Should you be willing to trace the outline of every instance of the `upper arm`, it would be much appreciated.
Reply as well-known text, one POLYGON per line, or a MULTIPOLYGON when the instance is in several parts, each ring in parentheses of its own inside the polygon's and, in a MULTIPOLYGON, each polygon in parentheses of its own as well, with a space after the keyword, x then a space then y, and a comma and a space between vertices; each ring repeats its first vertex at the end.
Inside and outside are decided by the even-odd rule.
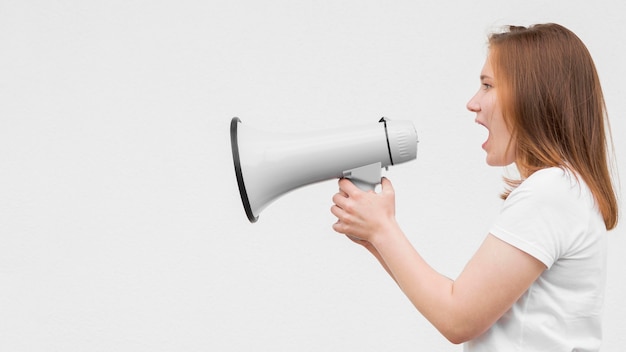
POLYGON ((469 339, 473 338, 483 333, 507 311, 542 273, 546 268, 545 264, 527 253, 489 234, 457 279, 453 284, 452 291, 453 303, 458 306, 453 310, 459 313, 458 317, 466 323, 454 325, 466 329, 463 334, 469 339))

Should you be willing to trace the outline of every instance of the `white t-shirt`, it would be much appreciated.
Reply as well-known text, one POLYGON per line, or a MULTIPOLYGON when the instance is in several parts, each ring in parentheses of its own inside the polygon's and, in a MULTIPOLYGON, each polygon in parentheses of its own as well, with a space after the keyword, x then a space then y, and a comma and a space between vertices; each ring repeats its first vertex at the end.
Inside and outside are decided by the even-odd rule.
POLYGON ((581 178, 559 168, 547 168, 534 173, 512 192, 504 203, 500 214, 490 231, 491 234, 540 260, 547 268, 514 305, 484 334, 464 345, 464 352, 504 352, 525 351, 591 352, 599 350, 602 336, 601 325, 601 313, 604 299, 606 272, 606 228, 601 214, 595 205, 593 197, 588 187, 581 178))

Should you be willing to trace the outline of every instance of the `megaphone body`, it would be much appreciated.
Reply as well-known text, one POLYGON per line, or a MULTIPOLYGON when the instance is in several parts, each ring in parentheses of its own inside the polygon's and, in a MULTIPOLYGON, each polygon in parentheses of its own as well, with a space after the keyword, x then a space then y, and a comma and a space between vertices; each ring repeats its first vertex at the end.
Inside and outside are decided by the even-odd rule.
POLYGON ((322 181, 344 177, 350 179, 360 188, 365 190, 372 189, 380 182, 382 168, 416 159, 417 147, 417 134, 412 122, 382 119, 377 123, 368 125, 347 127, 337 129, 285 134, 256 130, 244 126, 239 118, 235 117, 231 121, 230 131, 233 160, 240 194, 246 214, 250 222, 256 222, 261 211, 280 196, 300 187, 322 181))

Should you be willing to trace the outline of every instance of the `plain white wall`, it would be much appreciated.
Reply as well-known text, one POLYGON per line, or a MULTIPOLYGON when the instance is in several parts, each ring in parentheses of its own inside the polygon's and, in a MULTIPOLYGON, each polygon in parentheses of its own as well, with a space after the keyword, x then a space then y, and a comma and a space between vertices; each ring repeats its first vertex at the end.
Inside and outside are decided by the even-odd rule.
MULTIPOLYGON (((418 250, 439 272, 455 278, 481 241, 500 207, 501 176, 507 171, 486 166, 480 145, 487 134, 464 105, 479 87, 478 77, 486 52, 486 34, 501 25, 558 22, 570 28, 584 40, 596 61, 605 91, 622 179, 626 178, 626 103, 624 90, 626 50, 623 1, 511 1, 491 0, 444 2, 408 1, 1 1, 0 6, 0 350, 12 351, 460 351, 462 347, 449 344, 413 307, 368 253, 332 231, 331 198, 338 186, 331 180, 287 194, 265 210, 257 224, 248 224, 239 197, 230 153, 229 122, 234 115, 251 127, 288 133, 374 122, 382 116, 413 121, 420 137, 418 160, 391 168, 386 174, 396 187, 398 220, 418 250)), ((626 218, 610 236, 610 255, 605 317, 605 351, 619 351, 625 346, 626 286, 626 218)))

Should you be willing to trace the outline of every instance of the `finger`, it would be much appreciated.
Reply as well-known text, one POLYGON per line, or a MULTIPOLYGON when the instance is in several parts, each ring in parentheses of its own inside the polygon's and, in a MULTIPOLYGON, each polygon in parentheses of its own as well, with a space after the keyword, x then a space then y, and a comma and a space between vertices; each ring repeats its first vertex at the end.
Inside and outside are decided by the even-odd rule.
POLYGON ((333 230, 338 233, 344 234, 344 236, 348 232, 345 225, 340 221, 336 221, 332 226, 333 230))
POLYGON ((345 226, 343 227, 349 226, 353 222, 352 220, 352 216, 350 213, 339 206, 335 205, 334 204, 331 208, 331 212, 337 219, 337 223, 341 223, 345 226))
POLYGON ((338 222, 344 217, 345 211, 340 207, 336 205, 332 205, 330 210, 333 215, 338 218, 338 222))
POLYGON ((395 193, 394 189, 390 180, 385 177, 383 177, 381 181, 381 192, 384 193, 389 194, 393 194, 395 193))
POLYGON ((347 197, 351 197, 359 193, 360 193, 364 192, 361 190, 348 179, 344 178, 342 178, 338 181, 340 190, 344 192, 349 196, 347 197))
POLYGON ((348 198, 347 196, 341 193, 338 193, 333 196, 332 200, 335 205, 341 208, 345 208, 347 206, 348 198))
POLYGON ((346 198, 348 197, 348 194, 344 191, 342 189, 338 189, 338 195, 340 195, 346 198))

